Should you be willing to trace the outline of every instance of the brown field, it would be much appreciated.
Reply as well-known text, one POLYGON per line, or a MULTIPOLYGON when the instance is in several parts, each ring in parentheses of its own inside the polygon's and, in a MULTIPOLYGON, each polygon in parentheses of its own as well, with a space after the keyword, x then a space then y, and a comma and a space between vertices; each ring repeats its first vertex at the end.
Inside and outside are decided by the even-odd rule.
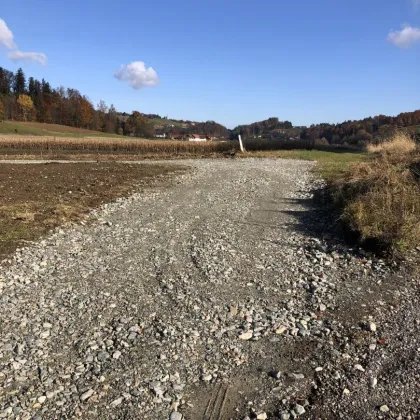
POLYGON ((181 154, 200 155, 204 154, 225 152, 230 150, 236 146, 236 142, 201 142, 148 140, 135 138, 110 138, 88 137, 83 138, 71 137, 31 136, 16 136, 8 135, 0 137, 0 150, 5 151, 17 151, 50 152, 77 151, 83 153, 88 152, 99 153, 97 152, 116 153, 155 154, 181 154))
POLYGON ((106 163, 55 163, 53 164, 0 164, 0 259, 25 241, 35 240, 52 228, 68 221, 80 220, 90 209, 114 200, 119 197, 126 196, 139 187, 143 188, 153 185, 164 185, 169 174, 187 169, 179 165, 130 164, 106 163))
MULTIPOLYGON (((57 155, 80 154, 134 155, 148 158, 158 157, 162 158, 198 156, 203 157, 207 156, 225 154, 234 155, 239 149, 239 141, 219 141, 197 142, 162 140, 149 140, 136 138, 88 137, 64 137, 44 136, 0 135, 0 155, 22 155, 47 155, 55 159, 57 155)), ((265 150, 274 150, 311 149, 313 145, 306 141, 249 140, 244 142, 246 150, 250 152, 265 150)))

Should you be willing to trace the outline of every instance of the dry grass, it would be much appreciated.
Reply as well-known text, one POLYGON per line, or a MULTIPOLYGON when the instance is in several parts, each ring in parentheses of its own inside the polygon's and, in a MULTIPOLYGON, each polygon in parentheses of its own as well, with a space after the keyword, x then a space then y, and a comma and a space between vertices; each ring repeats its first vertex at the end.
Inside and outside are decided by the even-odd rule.
POLYGON ((367 151, 371 153, 383 154, 402 155, 412 152, 416 150, 416 144, 412 136, 407 133, 403 132, 398 132, 390 139, 376 145, 367 145, 367 151))
POLYGON ((401 250, 420 246, 420 150, 409 136, 397 134, 394 138, 375 148, 369 148, 373 153, 368 161, 351 166, 347 173, 333 185, 335 199, 342 210, 342 221, 349 230, 358 234, 362 242, 387 250, 401 250))

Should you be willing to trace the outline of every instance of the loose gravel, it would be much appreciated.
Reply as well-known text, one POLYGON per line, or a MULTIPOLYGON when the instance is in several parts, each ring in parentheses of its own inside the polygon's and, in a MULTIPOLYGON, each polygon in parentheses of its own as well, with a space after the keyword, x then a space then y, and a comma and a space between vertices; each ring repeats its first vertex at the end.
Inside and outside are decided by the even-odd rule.
POLYGON ((173 179, 171 187, 134 194, 91 213, 91 221, 60 228, 40 242, 17 251, 0 273, 0 418, 28 419, 167 419, 176 420, 333 418, 354 419, 387 418, 416 419, 419 415, 419 308, 418 275, 406 264, 388 263, 337 241, 331 230, 331 218, 313 205, 313 189, 323 185, 310 176, 311 163, 291 160, 251 159, 181 161, 194 169, 173 179))

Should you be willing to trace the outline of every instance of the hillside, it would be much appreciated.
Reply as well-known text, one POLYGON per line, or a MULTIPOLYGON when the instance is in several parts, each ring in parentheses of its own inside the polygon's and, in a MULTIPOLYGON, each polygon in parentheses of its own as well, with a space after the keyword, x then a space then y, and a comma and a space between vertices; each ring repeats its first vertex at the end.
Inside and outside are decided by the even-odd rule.
POLYGON ((22 135, 43 136, 70 137, 124 137, 113 134, 108 134, 102 132, 56 124, 33 122, 3 121, 5 122, 0 122, 0 135, 5 134, 15 134, 22 135))
POLYGON ((234 128, 231 132, 231 137, 236 137, 240 134, 243 139, 256 138, 284 140, 297 139, 300 137, 301 129, 300 127, 294 127, 290 121, 281 121, 276 117, 271 117, 266 120, 260 121, 245 125, 240 125, 234 128))
POLYGON ((372 117, 368 117, 362 120, 351 120, 336 124, 325 123, 313 125, 302 131, 301 138, 305 140, 310 140, 325 139, 329 144, 345 145, 347 144, 362 147, 370 143, 374 143, 389 138, 394 132, 402 129, 408 131, 413 134, 417 134, 420 123, 420 109, 414 111, 401 113, 396 116, 379 115, 372 117))

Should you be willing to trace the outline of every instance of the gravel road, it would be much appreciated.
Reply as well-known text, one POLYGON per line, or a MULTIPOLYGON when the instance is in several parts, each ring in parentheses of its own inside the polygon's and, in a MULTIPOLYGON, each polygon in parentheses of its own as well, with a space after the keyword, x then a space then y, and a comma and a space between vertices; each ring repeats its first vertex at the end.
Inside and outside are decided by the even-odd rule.
POLYGON ((0 418, 29 419, 148 419, 195 420, 325 418, 332 419, 419 418, 419 299, 417 275, 405 265, 388 264, 342 244, 330 233, 329 216, 317 211, 312 201, 312 189, 320 182, 311 180, 311 163, 292 160, 250 159, 180 161, 193 169, 171 180, 169 187, 158 187, 117 201, 93 212, 89 221, 57 230, 40 242, 17 251, 0 272, 0 418))

